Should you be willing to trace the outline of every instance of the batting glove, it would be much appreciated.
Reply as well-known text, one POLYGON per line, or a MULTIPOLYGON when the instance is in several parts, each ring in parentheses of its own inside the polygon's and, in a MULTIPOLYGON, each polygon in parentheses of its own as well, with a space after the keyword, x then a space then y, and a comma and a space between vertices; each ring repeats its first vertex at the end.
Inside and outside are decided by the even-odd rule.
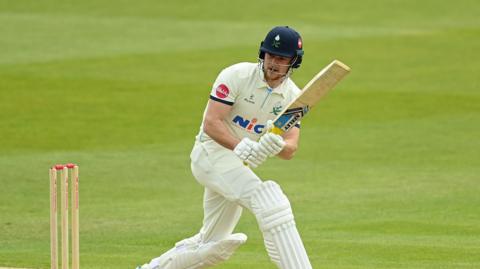
POLYGON ((245 161, 250 167, 255 168, 261 165, 267 159, 268 155, 268 153, 264 150, 262 148, 260 144, 256 142, 255 142, 250 155, 245 161))
POLYGON ((243 138, 236 146, 233 151, 239 158, 245 161, 246 161, 249 156, 250 156, 254 146, 257 143, 248 138, 243 138))
POLYGON ((257 142, 255 142, 248 138, 244 138, 236 146, 233 151, 239 158, 243 160, 245 164, 246 164, 252 168, 256 168, 264 162, 268 156, 268 151, 262 150, 260 144, 257 142))
POLYGON ((266 123, 267 131, 260 139, 259 143, 262 151, 267 152, 268 157, 274 156, 281 152, 284 147, 286 143, 283 138, 283 137, 277 134, 270 132, 273 127, 274 127, 273 122, 270 120, 266 123))
POLYGON ((273 129, 274 125, 273 121, 271 120, 267 120, 266 124, 265 128, 266 126, 266 131, 267 133, 271 131, 273 129))

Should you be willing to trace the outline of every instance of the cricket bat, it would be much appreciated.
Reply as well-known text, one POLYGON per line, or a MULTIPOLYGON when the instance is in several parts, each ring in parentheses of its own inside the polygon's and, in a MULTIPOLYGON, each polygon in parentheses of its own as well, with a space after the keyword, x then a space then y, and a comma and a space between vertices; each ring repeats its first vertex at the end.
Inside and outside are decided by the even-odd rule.
POLYGON ((328 92, 335 87, 337 83, 341 80, 350 72, 350 68, 346 65, 338 60, 335 60, 318 73, 315 77, 310 80, 302 90, 301 94, 287 106, 284 109, 274 120, 271 132, 281 135, 295 126, 325 95, 328 92))

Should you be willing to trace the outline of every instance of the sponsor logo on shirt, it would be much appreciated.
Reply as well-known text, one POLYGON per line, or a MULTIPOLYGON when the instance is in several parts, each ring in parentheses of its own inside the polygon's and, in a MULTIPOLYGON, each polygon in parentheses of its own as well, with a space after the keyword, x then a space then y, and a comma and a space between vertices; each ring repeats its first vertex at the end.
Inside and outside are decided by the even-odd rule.
POLYGON ((254 94, 252 94, 248 97, 250 98, 246 98, 245 96, 244 101, 245 101, 252 104, 255 104, 254 98, 255 98, 254 94))
POLYGON ((245 129, 245 130, 249 132, 253 132, 259 134, 261 134, 265 126, 266 125, 256 124, 258 119, 254 118, 252 120, 244 119, 242 116, 238 115, 234 117, 233 122, 234 123, 238 126, 245 129))
POLYGON ((224 84, 220 84, 216 89, 216 95, 217 97, 222 99, 226 98, 229 94, 229 90, 227 86, 224 84))

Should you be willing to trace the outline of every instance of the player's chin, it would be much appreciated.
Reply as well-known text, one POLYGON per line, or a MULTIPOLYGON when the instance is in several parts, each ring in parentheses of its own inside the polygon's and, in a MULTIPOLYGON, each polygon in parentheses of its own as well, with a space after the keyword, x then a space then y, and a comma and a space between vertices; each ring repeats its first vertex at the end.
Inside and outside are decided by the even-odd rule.
POLYGON ((270 69, 267 73, 267 78, 270 80, 277 80, 282 78, 283 76, 283 75, 275 71, 270 71, 270 69))
POLYGON ((285 74, 280 74, 276 73, 272 78, 272 80, 276 81, 281 80, 284 78, 285 74))

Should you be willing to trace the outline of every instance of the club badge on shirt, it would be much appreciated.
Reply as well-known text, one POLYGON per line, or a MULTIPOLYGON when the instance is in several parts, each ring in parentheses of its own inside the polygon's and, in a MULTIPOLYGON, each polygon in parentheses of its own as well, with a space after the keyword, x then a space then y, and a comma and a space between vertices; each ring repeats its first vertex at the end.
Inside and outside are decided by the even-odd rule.
POLYGON ((222 99, 226 98, 229 94, 229 90, 227 86, 224 84, 220 84, 216 89, 216 95, 217 97, 222 99))
POLYGON ((283 105, 282 107, 282 102, 277 102, 273 107, 271 112, 269 112, 277 116, 282 111, 283 105))

